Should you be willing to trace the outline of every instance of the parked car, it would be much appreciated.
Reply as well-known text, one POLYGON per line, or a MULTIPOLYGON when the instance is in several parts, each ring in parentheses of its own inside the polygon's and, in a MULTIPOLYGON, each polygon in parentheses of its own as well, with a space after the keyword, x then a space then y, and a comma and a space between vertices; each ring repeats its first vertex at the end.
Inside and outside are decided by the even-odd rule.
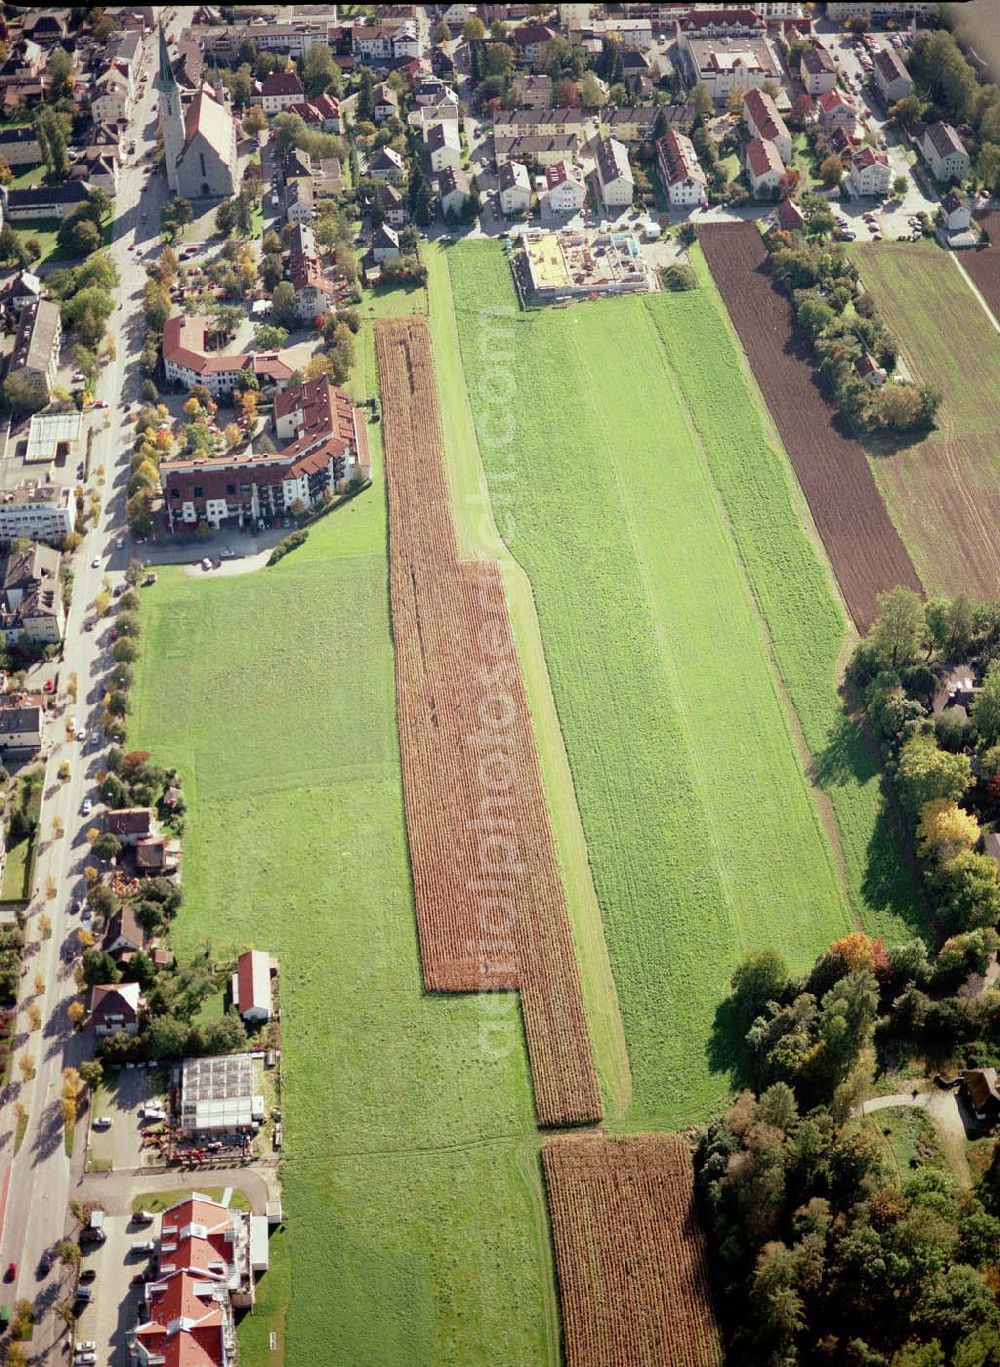
POLYGON ((90 1284, 96 1281, 97 1273, 96 1269, 92 1267, 88 1267, 81 1271, 79 1281, 83 1284, 90 1284))
POLYGON ((91 567, 95 569, 100 568, 100 561, 99 557, 94 557, 91 562, 91 567))
POLYGON ((92 801, 87 797, 83 802, 82 807, 82 813, 84 816, 88 816, 92 809, 92 801))
POLYGON ((146 1240, 133 1241, 131 1245, 131 1253, 139 1255, 148 1255, 156 1252, 156 1241, 152 1239, 146 1240))
MULTIPOLYGON (((136 1223, 143 1224, 151 1224, 155 1217, 153 1213, 144 1209, 134 1212, 133 1218, 136 1223)), ((145 1107, 144 1112, 148 1111, 151 1108, 145 1107)))
POLYGON ((76 733, 76 740, 81 743, 86 741, 87 736, 87 732, 81 727, 76 733))
POLYGON ((17 1261, 11 1261, 8 1265, 5 1274, 5 1281, 10 1282, 16 1278, 18 1267, 17 1261))
POLYGON ((93 1122, 94 1129, 105 1130, 111 1128, 113 1121, 112 1117, 106 1116, 97 1116, 93 1122))

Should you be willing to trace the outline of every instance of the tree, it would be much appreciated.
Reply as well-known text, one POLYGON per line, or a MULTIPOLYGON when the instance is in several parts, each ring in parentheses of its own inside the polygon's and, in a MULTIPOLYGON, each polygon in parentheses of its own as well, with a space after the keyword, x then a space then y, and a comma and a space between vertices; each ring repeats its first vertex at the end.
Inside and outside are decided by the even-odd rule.
POLYGON ((236 1011, 230 1010, 220 1019, 213 1022, 205 1031, 205 1042, 206 1052, 213 1054, 225 1054, 240 1051, 246 1043, 247 1035, 246 1028, 242 1019, 236 1011))
POLYGON ((714 106, 711 95, 704 83, 699 81, 695 84, 690 93, 689 102, 697 123, 702 123, 712 114, 714 106))
POLYGON ((468 43, 475 42, 479 42, 486 38, 486 30, 484 24, 474 13, 466 21, 462 31, 463 39, 468 43))
POLYGON ((924 607, 920 597, 913 591, 900 586, 878 596, 878 616, 868 637, 868 644, 882 667, 898 669, 912 662, 923 644, 925 629, 924 607))
POLYGON ((16 411, 36 412, 45 407, 48 401, 48 396, 44 382, 41 378, 22 370, 10 371, 4 381, 4 396, 9 406, 16 411))
POLYGON ((295 291, 290 283, 283 280, 275 286, 272 296, 272 319, 277 326, 289 330, 296 328, 298 321, 295 306, 295 291))
POLYGON ((321 43, 311 45, 305 56, 303 63, 303 82, 308 96, 312 97, 329 91, 333 86, 333 94, 339 96, 343 83, 340 70, 328 45, 321 43))
POLYGON ((906 741, 901 750, 897 772, 897 783, 902 801, 912 816, 917 817, 928 802, 943 800, 949 803, 958 803, 971 782, 970 762, 968 756, 961 754, 953 755, 939 749, 932 734, 919 732, 906 741))
POLYGON ((926 858, 933 858, 943 863, 954 858, 962 851, 970 851, 978 843, 981 833, 979 824, 975 817, 959 808, 955 803, 946 799, 935 799, 925 803, 921 809, 917 831, 919 852, 926 858))
POLYGON ((91 846, 92 852, 95 857, 106 862, 116 858, 120 853, 122 848, 121 843, 112 832, 102 832, 91 846))
POLYGON ((676 292, 682 292, 697 288, 698 283, 696 275, 692 267, 681 264, 674 264, 665 268, 661 273, 661 281, 665 289, 676 292))
POLYGON ((95 1059, 82 1061, 79 1066, 79 1074, 84 1084, 93 1092, 103 1082, 104 1071, 101 1062, 95 1059))
POLYGON ((844 167, 839 157, 831 153, 821 161, 818 169, 819 177, 824 186, 831 189, 839 185, 844 173, 844 167))
POLYGON ((983 746, 987 748, 1000 742, 1000 662, 994 660, 989 666, 985 675, 982 688, 972 705, 972 718, 979 732, 983 746))
POLYGON ((451 37, 449 27, 442 19, 435 23, 430 32, 430 40, 433 45, 440 45, 449 42, 451 37))
POLYGON ((892 190, 893 196, 897 199, 902 199, 906 193, 908 186, 908 178, 904 175, 898 175, 893 179, 892 186, 892 190))
POLYGON ((57 1245, 56 1253, 62 1265, 68 1267, 78 1267, 81 1260, 81 1254, 79 1244, 71 1240, 64 1240, 57 1245))
POLYGON ((253 137, 257 137, 267 126, 267 118, 260 106, 252 105, 242 117, 243 130, 253 137))
POLYGON ((66 131, 62 116, 49 106, 41 106, 36 113, 34 125, 43 160, 52 179, 58 181, 65 179, 69 171, 66 131))
POLYGON ((788 966, 781 952, 774 948, 765 948, 752 953, 745 958, 733 973, 731 981, 731 995, 738 1006, 742 1016, 749 1022, 761 1012, 769 1001, 779 999, 786 989, 789 978, 788 966))
POLYGON ((1000 872, 995 861, 988 856, 964 849, 935 871, 928 882, 939 924, 946 935, 954 935, 1000 922, 1000 872))
POLYGON ((70 1002, 67 1008, 67 1017, 76 1030, 81 1028, 86 1018, 86 1009, 83 1003, 77 1000, 70 1002))
POLYGON ((24 1083, 30 1082, 34 1077, 36 1073, 36 1065, 32 1056, 28 1050, 24 1050, 18 1060, 18 1064, 24 1083))
POLYGON ((365 65, 361 69, 356 111, 357 122, 372 121, 374 112, 374 93, 375 80, 371 69, 365 65))
POLYGON ((149 1031, 149 1052, 153 1058, 179 1058, 185 1053, 188 1035, 188 1028, 184 1022, 170 1015, 163 1015, 153 1019, 149 1031))
POLYGON ((262 350, 278 350, 286 345, 289 333, 285 328, 272 324, 266 324, 257 327, 255 331, 255 344, 262 350))

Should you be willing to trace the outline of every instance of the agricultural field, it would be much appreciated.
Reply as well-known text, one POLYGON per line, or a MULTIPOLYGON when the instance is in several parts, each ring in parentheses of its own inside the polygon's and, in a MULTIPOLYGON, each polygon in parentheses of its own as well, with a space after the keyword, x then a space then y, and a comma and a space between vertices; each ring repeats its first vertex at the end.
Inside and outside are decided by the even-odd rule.
POLYGON ((501 577, 492 561, 459 562, 449 503, 428 326, 422 319, 393 319, 375 325, 383 404, 383 434, 390 516, 390 581, 405 802, 424 980, 429 990, 490 993, 519 988, 540 1124, 562 1125, 600 1120, 601 1106, 569 921, 501 577))
POLYGON ((542 1146, 542 1159, 551 1213, 563 1312, 567 1367, 718 1367, 722 1352, 709 1296, 704 1235, 695 1209, 693 1172, 688 1143, 677 1135, 649 1134, 603 1138, 594 1136, 551 1139, 542 1146))
POLYGON ((704 226, 698 238, 796 473, 846 603, 859 630, 866 631, 875 618, 877 593, 902 584, 920 591, 921 583, 889 515, 860 445, 842 431, 836 410, 823 398, 807 341, 797 342, 792 304, 763 269, 768 254, 754 223, 704 226))
POLYGON ((1000 321, 1000 211, 994 210, 987 213, 976 215, 977 220, 989 238, 988 246, 963 254, 962 264, 986 300, 996 318, 1000 321))
MULTIPOLYGON (((913 378, 936 389, 942 396, 935 429, 920 439, 884 450, 877 441, 867 443, 872 471, 929 594, 951 596, 965 591, 987 600, 1000 595, 1000 544, 996 533, 1000 515, 1000 338, 957 267, 958 258, 934 245, 857 247, 853 253, 864 282, 886 322, 899 341, 902 356, 913 378)), ((961 253, 963 267, 983 254, 961 253)))
POLYGON ((669 1126, 708 1118, 728 1094, 728 1043, 715 1016, 735 963, 753 946, 778 942, 799 966, 852 922, 830 842, 797 748, 790 709, 782 699, 762 624, 687 410, 668 365, 653 315, 639 297, 503 317, 514 296, 502 254, 489 244, 464 244, 448 252, 463 361, 491 494, 505 541, 533 585, 545 653, 576 790, 623 1016, 635 1092, 624 1124, 669 1126), (727 669, 719 669, 720 641, 726 642, 727 669))
MULTIPOLYGON (((191 952, 207 936, 220 948, 253 944, 270 949, 281 963, 288 1269, 296 1291, 282 1329, 286 1363, 326 1361, 333 1341, 343 1362, 550 1363, 558 1351, 558 1311, 540 1171, 534 1150, 535 1112, 516 999, 427 995, 422 986, 402 798, 388 602, 386 512, 376 424, 371 430, 375 486, 313 526, 307 543, 273 570, 208 582, 168 568, 144 595, 142 654, 137 671, 130 739, 181 770, 189 804, 185 834, 185 904, 174 930, 179 953, 191 952), (507 1048, 495 1048, 498 1009, 510 1012, 507 1048)), ((360 339, 356 395, 373 392, 374 355, 368 322, 360 339)), ((253 1325, 243 1333, 249 1360, 269 1361, 253 1325)), ((280 1324, 280 1287, 267 1290, 269 1320, 280 1324)))

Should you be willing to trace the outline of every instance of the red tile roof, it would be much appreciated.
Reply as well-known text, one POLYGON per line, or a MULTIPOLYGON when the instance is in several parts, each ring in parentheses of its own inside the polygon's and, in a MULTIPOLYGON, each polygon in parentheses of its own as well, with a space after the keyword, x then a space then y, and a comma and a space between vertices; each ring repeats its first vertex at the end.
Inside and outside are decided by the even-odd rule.
POLYGON ((755 137, 746 146, 746 156, 754 177, 758 177, 772 170, 776 170, 780 175, 784 169, 783 164, 773 143, 755 137))
POLYGON ((772 97, 764 91, 755 88, 749 90, 744 99, 744 109, 752 120, 760 138, 772 141, 780 136, 788 136, 788 131, 779 113, 772 97))
POLYGON ((293 72, 271 72, 261 85, 261 95, 266 96, 291 95, 300 95, 304 93, 303 86, 298 76, 293 72))

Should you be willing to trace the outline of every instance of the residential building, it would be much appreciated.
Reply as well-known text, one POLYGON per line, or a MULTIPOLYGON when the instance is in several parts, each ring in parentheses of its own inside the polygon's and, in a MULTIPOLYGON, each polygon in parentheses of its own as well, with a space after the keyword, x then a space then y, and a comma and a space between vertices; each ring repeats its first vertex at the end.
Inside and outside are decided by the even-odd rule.
POLYGON ((260 85, 260 101, 263 111, 270 116, 296 105, 304 100, 304 88, 296 72, 271 72, 260 85))
POLYGON ((912 90, 912 81, 906 68, 893 48, 886 47, 878 49, 873 58, 873 71, 875 82, 886 104, 890 105, 910 94, 912 90))
POLYGON ((3 193, 4 217, 12 222, 18 222, 42 219, 62 219, 90 199, 89 188, 85 181, 69 180, 62 183, 21 188, 7 188, 3 193))
POLYGON ((0 630, 8 645, 24 639, 34 644, 57 644, 62 640, 65 627, 65 612, 59 575, 60 555, 56 549, 44 544, 32 542, 19 550, 11 552, 0 564, 0 630))
POLYGON ((533 134, 575 133, 582 138, 589 136, 592 116, 580 107, 560 107, 555 108, 520 109, 498 112, 493 125, 493 132, 496 137, 509 138, 533 134))
POLYGON ((938 122, 924 126, 920 145, 922 153, 936 179, 943 182, 953 181, 960 182, 968 172, 969 156, 955 129, 949 124, 938 122))
POLYGON ((401 255, 398 236, 394 229, 387 224, 383 223, 374 231, 372 239, 372 252, 373 260, 378 264, 398 259, 401 255))
POLYGON ((676 36, 679 43, 687 42, 694 38, 742 38, 758 36, 765 31, 765 22, 757 7, 724 6, 717 8, 696 8, 692 6, 689 11, 680 15, 676 20, 676 36))
POLYGON ((329 493, 369 479, 370 463, 364 419, 343 392, 331 385, 327 377, 322 376, 277 394, 274 407, 275 434, 286 446, 274 453, 248 451, 205 457, 177 457, 164 461, 160 469, 166 531, 192 530, 199 522, 242 527, 289 515, 294 508, 319 506, 329 493))
POLYGON ((126 963, 136 954, 145 950, 146 943, 146 933, 136 915, 134 902, 125 902, 109 917, 102 943, 103 950, 118 963, 126 963))
POLYGON ((286 208, 286 221, 294 225, 309 224, 314 216, 314 190, 312 180, 295 180, 286 186, 285 202, 286 208))
MULTIPOLYGON (((286 54, 297 60, 305 57, 312 45, 328 43, 329 19, 321 14, 315 18, 298 18, 289 23, 254 23, 251 35, 258 51, 286 54)), ((243 25, 227 26, 205 32, 199 31, 206 55, 211 59, 231 60, 237 56, 240 43, 246 31, 243 25)))
POLYGON ((201 85, 185 110, 182 105, 181 92, 170 62, 166 39, 161 24, 159 36, 159 71, 156 82, 159 98, 159 113, 168 186, 175 194, 191 199, 232 196, 239 190, 239 170, 235 124, 220 82, 212 91, 201 85))
POLYGON ((818 97, 816 103, 819 125, 828 136, 836 128, 842 128, 846 131, 852 130, 857 122, 857 111, 855 107, 840 90, 835 88, 818 97))
POLYGON ((441 79, 433 75, 426 75, 415 81, 413 85, 413 97, 416 107, 432 106, 447 103, 457 106, 459 102, 458 97, 453 88, 441 79))
POLYGON ((837 84, 837 69, 832 57, 823 45, 815 45, 808 48, 802 55, 800 61, 799 74, 806 93, 815 97, 834 89, 837 84))
POLYGON ((527 135, 512 137, 494 135, 493 144, 495 165, 498 171, 507 162, 511 160, 522 162, 530 167, 538 166, 544 168, 559 161, 575 162, 580 146, 580 138, 575 132, 549 134, 527 135))
POLYGON ((92 105, 92 109, 95 119, 111 122, 125 122, 129 119, 133 95, 131 83, 127 76, 112 64, 97 78, 92 105))
POLYGON ((323 316, 331 311, 345 284, 342 278, 334 278, 325 271, 319 259, 312 230, 307 225, 298 225, 293 230, 289 245, 289 278, 295 292, 295 306, 298 317, 304 321, 323 316))
POLYGON ((837 22, 860 16, 872 21, 881 22, 888 18, 908 21, 914 18, 936 18, 940 10, 939 0, 827 0, 827 19, 837 22))
POLYGON ((509 216, 522 213, 530 209, 532 200, 531 178, 524 163, 509 162, 500 169, 497 178, 500 207, 503 214, 509 216))
POLYGON ((207 344, 210 321, 203 315, 180 315, 168 319, 163 331, 162 351, 166 378, 172 383, 191 389, 196 384, 203 384, 215 399, 227 398, 232 394, 241 371, 249 370, 257 376, 262 388, 284 384, 293 372, 275 352, 227 354, 208 351, 207 344))
POLYGON ((412 58, 420 56, 416 25, 413 21, 408 20, 401 24, 354 25, 351 31, 351 50, 355 61, 373 67, 385 67, 404 58, 412 58))
POLYGON ((44 723, 44 711, 40 703, 24 699, 13 702, 0 698, 0 753, 35 753, 41 748, 44 723))
POLYGON ((689 83, 703 82, 716 105, 725 103, 734 90, 759 88, 767 82, 780 84, 781 74, 778 61, 768 39, 763 37, 715 38, 692 37, 682 40, 680 51, 689 83))
POLYGON ((871 387, 878 387, 885 383, 887 377, 885 372, 868 351, 865 351, 856 363, 855 369, 858 376, 862 381, 871 387))
POLYGON ((471 185, 468 175, 461 168, 446 168, 437 178, 437 188, 442 216, 446 217, 450 214, 460 217, 466 212, 469 199, 471 198, 471 185))
POLYGON ((805 222, 804 216, 798 206, 791 199, 781 199, 773 212, 771 231, 778 231, 790 233, 804 230, 805 222))
POLYGON ((847 158, 848 184, 852 194, 858 196, 883 196, 889 193, 892 175, 887 155, 870 147, 860 147, 847 158))
POLYGON ((614 138, 600 139, 596 145, 595 174, 599 197, 606 208, 617 209, 630 206, 634 197, 634 182, 626 148, 614 138))
POLYGON ((108 809, 105 822, 107 830, 118 838, 123 845, 134 845, 141 839, 146 838, 152 833, 153 821, 151 809, 143 807, 108 809))
POLYGON ((996 1067, 986 1067, 979 1069, 967 1070, 961 1074, 962 1079, 961 1088, 963 1096, 976 1121, 988 1127, 993 1127, 1000 1118, 1000 1084, 996 1067))
POLYGON ((787 165, 792 157, 792 137, 771 96, 762 90, 753 89, 748 91, 743 103, 743 118, 752 137, 771 142, 775 147, 783 163, 787 165))
POLYGON ((132 1035, 138 1034, 141 1003, 139 982, 122 982, 117 984, 96 984, 91 987, 87 1022, 99 1038, 121 1033, 132 1035))
POLYGON ((527 23, 514 27, 508 38, 519 54, 522 61, 530 65, 543 60, 548 46, 555 35, 554 30, 541 23, 527 23))
POLYGON ((671 204, 678 206, 699 204, 707 201, 707 180, 690 138, 671 128, 657 143, 657 159, 660 175, 671 204))
POLYGON ((586 188, 578 169, 569 162, 561 160, 545 167, 546 188, 541 197, 543 209, 553 216, 581 212, 586 200, 586 188))
POLYGON ((391 147, 385 146, 372 153, 368 160, 367 167, 367 175, 374 180, 387 181, 394 184, 399 184, 404 178, 404 162, 398 153, 391 147))
POLYGON ((395 229, 405 227, 409 221, 409 212, 406 198, 396 187, 388 183, 384 183, 379 187, 378 200, 385 222, 395 229))
POLYGON ((447 167, 456 168, 461 166, 462 151, 458 125, 454 122, 444 122, 431 125, 425 129, 425 140, 429 156, 432 173, 438 174, 447 167))
POLYGON ((408 115, 407 120, 408 125, 417 129, 423 137, 424 130, 438 123, 451 122, 457 127, 461 120, 461 111, 458 105, 448 102, 435 105, 427 105, 412 109, 408 115))
POLYGON ((61 317, 59 305, 43 298, 26 305, 21 311, 13 348, 8 365, 7 375, 20 373, 43 389, 47 400, 58 377, 61 337, 61 317))
POLYGON ((241 954, 231 980, 231 993, 234 1006, 244 1021, 250 1024, 263 1024, 270 1020, 273 1013, 271 982, 271 961, 268 953, 257 950, 249 950, 241 954))
POLYGON ((523 109, 543 109, 551 106, 553 95, 553 82, 548 74, 525 74, 514 79, 513 86, 513 95, 518 106, 523 109))
POLYGON ((42 286, 40 277, 29 271, 22 269, 13 272, 5 278, 0 286, 0 299, 4 308, 15 315, 19 315, 22 308, 42 297, 42 286))
POLYGON ((27 480, 13 489, 0 492, 0 541, 6 542, 24 538, 59 545, 73 528, 74 517, 70 504, 70 489, 66 486, 27 480))
POLYGON ((652 139, 658 109, 650 104, 646 106, 622 106, 601 111, 601 127, 603 132, 629 146, 634 146, 652 139))
POLYGON ((745 147, 745 158, 751 192, 755 197, 769 198, 777 194, 785 167, 773 143, 754 138, 745 147))
POLYGON ((375 86, 373 93, 373 116, 376 123, 381 122, 392 117, 398 117, 399 111, 399 95, 387 82, 382 82, 375 86))

